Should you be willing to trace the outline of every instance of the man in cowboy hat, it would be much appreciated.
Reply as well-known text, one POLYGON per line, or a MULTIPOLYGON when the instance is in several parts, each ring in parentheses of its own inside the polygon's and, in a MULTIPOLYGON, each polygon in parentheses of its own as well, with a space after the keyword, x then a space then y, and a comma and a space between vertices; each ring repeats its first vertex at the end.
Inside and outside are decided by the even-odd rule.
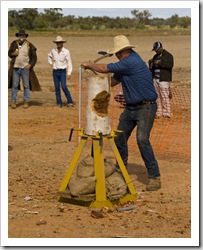
POLYGON ((152 80, 151 73, 145 62, 141 58, 133 49, 135 46, 130 44, 128 38, 122 35, 114 37, 114 47, 108 51, 110 53, 114 53, 119 60, 119 62, 106 64, 95 64, 91 62, 86 62, 82 63, 82 66, 95 72, 104 73, 114 73, 111 79, 111 87, 121 83, 126 104, 124 110, 119 119, 118 130, 124 131, 124 137, 122 133, 118 133, 115 138, 115 142, 125 166, 127 167, 128 157, 128 151, 127 142, 134 128, 137 127, 137 135, 136 133, 137 142, 141 155, 147 169, 149 182, 146 188, 147 191, 155 191, 161 188, 160 174, 158 164, 155 158, 153 150, 149 140, 150 134, 156 114, 157 106, 156 102, 157 96, 152 80))
POLYGON ((8 88, 12 88, 11 97, 11 108, 16 109, 16 104, 18 89, 20 89, 20 78, 22 78, 23 85, 24 91, 24 108, 28 108, 29 104, 28 102, 30 97, 30 90, 35 91, 42 91, 33 68, 37 61, 36 47, 26 39, 28 36, 24 30, 20 30, 19 32, 15 34, 18 39, 13 41, 10 46, 8 53, 8 55, 11 59, 8 75, 8 88))
POLYGON ((66 76, 68 80, 69 79, 70 79, 72 71, 72 63, 70 54, 69 50, 63 47, 63 43, 67 42, 60 36, 57 36, 55 40, 52 42, 56 43, 56 48, 52 49, 50 53, 48 55, 48 62, 52 68, 53 69, 52 73, 55 87, 56 102, 59 107, 62 107, 62 102, 60 90, 60 84, 61 86, 63 91, 67 99, 67 107, 74 107, 74 103, 72 99, 71 95, 66 85, 66 76))

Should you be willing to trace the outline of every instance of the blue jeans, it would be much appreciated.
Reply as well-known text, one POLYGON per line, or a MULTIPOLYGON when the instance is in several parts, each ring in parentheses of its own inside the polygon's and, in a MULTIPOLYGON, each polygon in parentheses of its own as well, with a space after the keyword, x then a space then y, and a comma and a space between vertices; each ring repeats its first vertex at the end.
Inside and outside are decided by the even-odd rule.
POLYGON ((62 105, 61 95, 60 88, 60 83, 62 88, 62 89, 67 99, 68 104, 69 103, 73 103, 73 101, 71 97, 70 93, 66 85, 66 71, 65 69, 63 70, 53 70, 53 77, 55 88, 56 99, 57 105, 62 105))
POLYGON ((153 150, 149 140, 150 134, 153 124, 157 109, 157 103, 147 104, 142 106, 134 107, 126 107, 121 115, 119 119, 118 130, 121 130, 125 133, 117 133, 117 136, 115 138, 115 142, 117 146, 118 150, 125 165, 127 165, 128 159, 128 147, 127 143, 130 136, 134 128, 137 127, 136 136, 138 146, 143 160, 147 169, 149 179, 150 178, 154 178, 160 176, 158 164, 155 158, 153 150))
POLYGON ((17 95, 20 82, 20 78, 22 78, 23 85, 24 91, 24 101, 28 101, 30 96, 30 91, 29 78, 30 70, 27 69, 15 68, 13 70, 12 82, 12 86, 11 101, 16 101, 17 99, 17 95))

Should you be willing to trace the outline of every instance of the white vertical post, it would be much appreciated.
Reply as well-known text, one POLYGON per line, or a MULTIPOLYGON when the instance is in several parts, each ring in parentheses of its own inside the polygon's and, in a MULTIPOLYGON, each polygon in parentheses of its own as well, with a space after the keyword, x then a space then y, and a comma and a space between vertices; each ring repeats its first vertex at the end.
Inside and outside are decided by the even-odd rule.
MULTIPOLYGON (((80 67, 79 70, 79 115, 78 119, 79 121, 78 128, 81 129, 82 123, 82 67, 80 67)), ((78 139, 79 143, 80 141, 80 136, 78 139)))

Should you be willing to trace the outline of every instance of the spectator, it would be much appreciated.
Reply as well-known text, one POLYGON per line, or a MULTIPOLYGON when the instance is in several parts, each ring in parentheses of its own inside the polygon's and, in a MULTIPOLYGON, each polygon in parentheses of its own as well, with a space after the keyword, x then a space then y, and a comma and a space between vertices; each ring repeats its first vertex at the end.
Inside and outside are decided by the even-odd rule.
POLYGON ((11 108, 16 110, 16 103, 18 90, 20 89, 20 78, 22 78, 23 85, 24 89, 24 108, 29 108, 30 90, 35 91, 42 91, 38 81, 33 68, 37 61, 36 47, 26 39, 28 36, 23 29, 19 31, 19 32, 15 34, 18 39, 13 41, 10 46, 8 53, 8 55, 11 59, 8 75, 8 88, 12 88, 11 99, 11 108))
POLYGON ((154 56, 150 61, 149 59, 149 67, 152 73, 153 80, 156 91, 158 95, 157 102, 157 109, 156 118, 161 118, 162 116, 164 117, 171 118, 172 116, 171 105, 170 100, 172 97, 172 92, 170 86, 170 81, 172 81, 172 70, 174 62, 174 60, 172 54, 165 50, 163 47, 161 42, 154 42, 152 51, 155 51, 156 54, 154 56))
POLYGON ((57 105, 62 108, 62 100, 61 98, 60 85, 67 99, 67 107, 73 107, 75 106, 70 93, 66 85, 66 76, 68 80, 69 79, 70 79, 72 71, 72 63, 70 54, 69 50, 63 47, 63 45, 66 41, 60 36, 57 36, 55 40, 52 42, 56 43, 56 48, 53 48, 49 54, 48 55, 48 62, 51 66, 53 70, 53 78, 55 87, 56 101, 57 105))

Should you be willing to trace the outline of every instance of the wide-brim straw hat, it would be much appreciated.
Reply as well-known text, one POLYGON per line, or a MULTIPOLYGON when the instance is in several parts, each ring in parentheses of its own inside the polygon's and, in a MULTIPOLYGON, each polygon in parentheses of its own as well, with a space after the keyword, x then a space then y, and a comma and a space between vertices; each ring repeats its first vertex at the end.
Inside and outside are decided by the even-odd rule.
POLYGON ((114 38, 114 47, 112 49, 108 50, 108 53, 112 53, 112 54, 122 51, 126 49, 134 48, 136 47, 135 45, 131 45, 127 37, 123 35, 119 35, 115 37, 114 38))
POLYGON ((57 36, 55 40, 52 42, 56 43, 60 42, 65 43, 67 41, 65 40, 60 36, 57 36))
POLYGON ((25 30, 21 30, 23 29, 19 30, 19 32, 15 34, 16 36, 17 37, 21 35, 25 36, 27 38, 29 36, 26 32, 25 34, 25 30))

